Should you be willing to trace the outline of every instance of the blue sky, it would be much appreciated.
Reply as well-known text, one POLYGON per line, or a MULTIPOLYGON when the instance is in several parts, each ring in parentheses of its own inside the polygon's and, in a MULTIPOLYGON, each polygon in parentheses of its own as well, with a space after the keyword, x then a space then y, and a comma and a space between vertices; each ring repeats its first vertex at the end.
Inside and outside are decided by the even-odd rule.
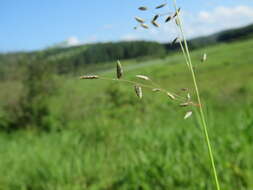
MULTIPOLYGON (((165 1, 163 0, 69 0, 0 0, 0 52, 27 50, 33 50, 45 48, 64 41, 70 45, 82 43, 88 43, 100 41, 111 41, 140 39, 155 40, 163 42, 169 41, 175 35, 175 30, 169 25, 164 25, 159 29, 143 30, 132 30, 136 23, 133 17, 138 16, 146 18, 152 17, 151 12, 145 13, 138 11, 137 7, 144 4, 149 7, 152 7, 165 1)), ((178 0, 179 7, 182 7, 182 13, 188 37, 194 37, 200 35, 206 35, 224 29, 253 23, 253 0, 178 0)), ((172 10, 172 0, 168 0, 168 8, 162 10, 166 12, 172 10)))

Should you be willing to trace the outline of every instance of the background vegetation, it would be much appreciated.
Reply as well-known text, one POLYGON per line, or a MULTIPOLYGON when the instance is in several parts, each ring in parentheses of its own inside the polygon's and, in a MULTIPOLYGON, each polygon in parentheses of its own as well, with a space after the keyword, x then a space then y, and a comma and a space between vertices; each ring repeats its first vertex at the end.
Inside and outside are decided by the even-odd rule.
MULTIPOLYGON (((136 98, 132 87, 115 82, 97 81, 78 81, 79 73, 90 73, 115 76, 115 59, 124 58, 122 62, 126 78, 131 79, 137 74, 147 75, 167 89, 173 89, 179 92, 182 87, 192 89, 190 76, 185 70, 183 58, 180 54, 173 52, 176 47, 150 42, 122 42, 90 45, 61 49, 50 49, 38 52, 4 54, 0 56, 0 121, 0 189, 7 190, 79 190, 83 189, 122 190, 143 189, 147 190, 179 189, 212 189, 209 159, 202 141, 201 129, 194 117, 189 120, 183 120, 185 110, 162 95, 146 91, 142 100, 136 98)), ((191 45, 195 50, 192 54, 204 102, 221 183, 222 189, 232 189, 249 190, 253 188, 253 164, 252 160, 253 128, 253 87, 252 52, 253 42, 246 28, 239 30, 228 31, 205 38, 195 39, 195 43, 200 40, 199 45, 191 45), (200 63, 200 58, 205 51, 209 59, 205 64, 200 63), (219 38, 227 32, 229 41, 219 42, 219 38), (217 41, 204 44, 214 36, 217 41)))

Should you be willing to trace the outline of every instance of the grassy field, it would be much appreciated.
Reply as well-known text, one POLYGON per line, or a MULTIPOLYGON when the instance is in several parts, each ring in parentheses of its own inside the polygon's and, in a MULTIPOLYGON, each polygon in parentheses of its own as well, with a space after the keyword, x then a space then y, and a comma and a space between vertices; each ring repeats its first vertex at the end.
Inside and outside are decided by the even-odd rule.
MULTIPOLYGON (((76 77, 59 77, 59 93, 50 100, 52 113, 48 119, 52 122, 54 130, 49 133, 38 133, 31 131, 20 131, 10 135, 4 133, 0 134, 0 190, 79 190, 83 189, 96 190, 160 190, 175 189, 179 190, 214 189, 213 180, 210 171, 210 164, 205 144, 202 138, 202 132, 195 116, 187 120, 182 119, 188 108, 182 108, 162 94, 151 92, 145 89, 143 99, 139 100, 134 93, 133 87, 127 84, 100 80, 88 81, 80 80, 76 77)), ((192 54, 207 117, 210 134, 221 184, 222 190, 253 190, 253 148, 253 79, 253 40, 229 44, 223 44, 192 52, 192 54), (200 63, 200 57, 205 51, 208 55, 208 62, 200 63)), ((125 78, 134 79, 135 74, 143 74, 149 76, 166 89, 179 92, 182 87, 192 89, 192 82, 181 55, 176 54, 167 58, 148 61, 122 61, 125 72, 125 78)), ((100 66, 107 69, 103 71, 97 67, 98 73, 93 73, 110 77, 115 75, 115 62, 100 66)), ((7 92, 1 92, 1 97, 9 97, 7 92)), ((0 84, 2 89, 9 84, 0 84)))

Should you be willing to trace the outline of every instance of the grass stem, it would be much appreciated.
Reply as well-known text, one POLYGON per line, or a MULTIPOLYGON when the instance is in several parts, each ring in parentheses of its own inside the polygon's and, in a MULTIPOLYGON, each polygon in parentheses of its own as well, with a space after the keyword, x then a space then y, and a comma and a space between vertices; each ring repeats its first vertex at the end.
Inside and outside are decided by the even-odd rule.
MULTIPOLYGON (((190 70, 192 77, 194 85, 195 91, 197 98, 198 104, 200 105, 199 107, 199 111, 203 130, 205 139, 207 146, 210 159, 213 173, 217 190, 220 190, 220 186, 215 163, 212 149, 211 145, 205 117, 203 109, 203 104, 202 106, 199 90, 197 83, 196 76, 194 71, 190 54, 188 46, 184 33, 181 20, 179 16, 179 13, 177 13, 178 25, 183 41, 183 45, 181 41, 180 44, 180 45, 188 66, 190 70)), ((172 0, 174 1, 175 10, 178 11, 177 6, 176 0, 172 0)))

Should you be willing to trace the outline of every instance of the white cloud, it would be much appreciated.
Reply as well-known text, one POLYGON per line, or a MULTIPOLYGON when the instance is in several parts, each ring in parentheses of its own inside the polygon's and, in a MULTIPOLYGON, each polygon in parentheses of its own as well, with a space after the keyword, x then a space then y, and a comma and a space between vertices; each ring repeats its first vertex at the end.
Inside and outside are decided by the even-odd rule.
POLYGON ((78 39, 77 37, 72 36, 68 38, 62 42, 54 44, 55 45, 49 46, 52 47, 58 47, 63 48, 79 45, 81 45, 81 43, 78 39))
POLYGON ((127 34, 121 37, 121 40, 126 41, 131 41, 138 40, 141 38, 134 34, 129 34, 131 33, 127 34))
POLYGON ((251 7, 240 5, 241 6, 229 7, 219 6, 212 10, 208 11, 201 11, 197 14, 196 15, 192 15, 191 19, 189 19, 185 18, 186 28, 186 29, 188 36, 193 37, 201 35, 205 35, 213 33, 221 30, 238 27, 249 24, 253 22, 253 8, 251 7))
POLYGON ((214 23, 217 21, 221 21, 225 20, 230 22, 228 23, 235 23, 235 21, 243 22, 251 20, 249 21, 252 21, 253 19, 253 8, 245 6, 239 6, 228 8, 230 7, 223 7, 221 6, 216 8, 212 11, 201 11, 198 16, 201 21, 204 21, 210 23, 214 23))
POLYGON ((80 42, 77 37, 73 36, 69 37, 65 42, 67 47, 68 46, 75 46, 80 44, 80 42))

